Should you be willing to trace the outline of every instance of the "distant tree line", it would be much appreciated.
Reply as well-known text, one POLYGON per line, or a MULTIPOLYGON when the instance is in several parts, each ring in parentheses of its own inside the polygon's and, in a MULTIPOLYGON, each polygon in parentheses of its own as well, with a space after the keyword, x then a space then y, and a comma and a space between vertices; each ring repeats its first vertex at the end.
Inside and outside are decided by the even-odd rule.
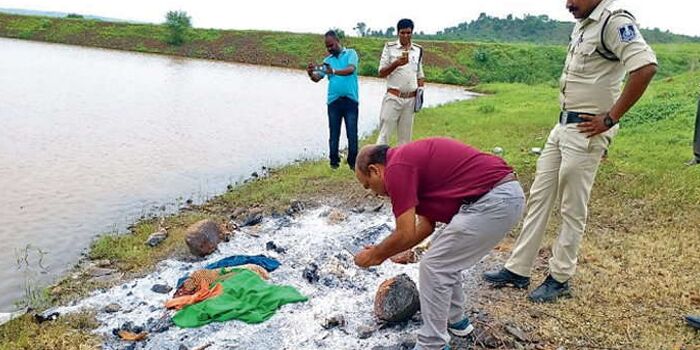
MULTIPOLYGON (((441 40, 472 41, 519 42, 528 42, 548 44, 568 44, 574 23, 555 20, 545 15, 534 16, 529 14, 520 19, 509 14, 506 18, 493 17, 482 13, 477 19, 469 22, 463 22, 455 26, 446 28, 433 35, 419 36, 423 39, 441 40)), ((648 42, 659 43, 700 42, 700 37, 696 37, 671 33, 669 30, 663 31, 657 28, 652 29, 641 29, 642 34, 648 42)))
MULTIPOLYGON (((426 34, 421 31, 414 33, 416 39, 431 40, 470 41, 493 42, 528 42, 546 44, 564 45, 568 44, 574 23, 555 20, 550 18, 546 15, 527 15, 521 18, 509 15, 505 18, 492 17, 482 12, 477 19, 469 22, 462 22, 455 26, 446 28, 434 34, 426 34)), ((651 43, 671 43, 700 42, 700 37, 696 37, 671 33, 669 30, 663 31, 655 27, 654 29, 642 29, 641 31, 646 40, 651 43)), ((364 22, 360 22, 353 28, 360 37, 395 37, 395 27, 390 27, 385 30, 371 28, 364 22)))

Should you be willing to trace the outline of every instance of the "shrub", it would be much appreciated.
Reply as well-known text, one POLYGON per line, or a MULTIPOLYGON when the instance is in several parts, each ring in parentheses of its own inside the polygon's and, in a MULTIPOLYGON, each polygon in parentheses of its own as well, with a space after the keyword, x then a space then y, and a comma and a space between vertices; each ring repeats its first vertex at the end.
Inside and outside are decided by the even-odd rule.
POLYGON ((167 43, 173 45, 181 45, 185 40, 185 36, 188 30, 191 29, 191 19, 185 11, 169 11, 166 15, 166 22, 165 24, 168 29, 168 34, 167 43))

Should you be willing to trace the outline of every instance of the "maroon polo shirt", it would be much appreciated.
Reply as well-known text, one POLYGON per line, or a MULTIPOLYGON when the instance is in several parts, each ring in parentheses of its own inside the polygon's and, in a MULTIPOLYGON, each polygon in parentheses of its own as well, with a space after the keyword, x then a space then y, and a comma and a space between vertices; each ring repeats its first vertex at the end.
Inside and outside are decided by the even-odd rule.
POLYGON ((414 206, 418 215, 422 215, 433 221, 448 223, 458 211, 464 199, 478 197, 488 192, 502 179, 514 170, 504 160, 499 157, 479 151, 456 140, 448 138, 428 138, 393 148, 387 151, 384 179, 385 188, 391 200, 394 214, 396 218, 414 206))

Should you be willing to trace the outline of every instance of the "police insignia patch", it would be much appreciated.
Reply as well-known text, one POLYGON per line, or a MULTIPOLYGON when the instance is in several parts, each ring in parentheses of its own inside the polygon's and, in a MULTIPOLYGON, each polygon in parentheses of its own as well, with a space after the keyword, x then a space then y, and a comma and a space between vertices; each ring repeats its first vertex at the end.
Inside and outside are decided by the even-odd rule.
POLYGON ((627 24, 619 28, 618 30, 621 42, 629 42, 633 41, 636 37, 637 35, 635 26, 631 24, 627 24))

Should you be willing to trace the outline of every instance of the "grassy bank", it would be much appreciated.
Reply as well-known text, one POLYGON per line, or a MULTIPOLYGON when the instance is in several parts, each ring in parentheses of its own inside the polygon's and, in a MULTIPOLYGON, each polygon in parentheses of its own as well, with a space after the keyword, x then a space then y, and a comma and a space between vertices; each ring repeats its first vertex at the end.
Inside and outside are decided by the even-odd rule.
MULTIPOLYGON (((691 156, 690 143, 700 71, 656 81, 643 99, 623 122, 623 127, 602 167, 594 189, 589 226, 581 252, 579 270, 573 282, 576 297, 553 305, 534 305, 525 301, 525 292, 505 290, 484 294, 480 300, 481 307, 500 323, 516 323, 546 347, 634 349, 698 348, 700 336, 682 323, 681 316, 690 313, 700 313, 700 281, 697 268, 700 264, 700 168, 686 168, 681 164, 691 156)), ((146 249, 142 242, 154 229, 153 222, 140 222, 129 235, 104 237, 96 242, 91 252, 94 259, 111 259, 125 271, 139 274, 164 257, 183 250, 182 232, 188 224, 203 217, 225 218, 237 207, 263 206, 269 210, 282 210, 293 200, 312 201, 336 199, 340 204, 360 200, 364 194, 349 171, 331 171, 323 161, 297 164, 274 171, 270 176, 233 189, 202 207, 173 216, 166 221, 172 236, 165 244, 153 250, 146 249)), ((505 149, 504 156, 520 173, 526 186, 531 183, 536 159, 528 150, 542 145, 557 112, 557 90, 547 85, 489 84, 480 87, 495 94, 474 100, 426 110, 417 117, 416 138, 438 135, 451 136, 486 150, 499 146, 505 149)), ((8 326, 0 328, 0 349, 29 349, 28 333, 42 339, 48 334, 66 332, 71 347, 84 341, 85 330, 68 328, 64 323, 27 327, 8 326)), ((543 248, 535 270, 536 282, 543 278, 548 250, 543 248)), ((511 236, 498 248, 507 255, 513 240, 511 236)), ((68 281, 62 285, 65 291, 85 289, 68 281)), ((548 236, 548 242, 554 234, 555 219, 548 236)))
MULTIPOLYGON (((194 29, 189 32, 183 46, 166 45, 167 33, 165 26, 144 24, 114 23, 80 19, 68 19, 0 14, 0 36, 14 38, 181 56, 302 69, 309 61, 318 61, 326 54, 320 35, 259 31, 245 31, 202 29, 194 29)), ((429 81, 451 84, 470 85, 495 82, 544 83, 556 83, 565 55, 565 47, 548 45, 450 42, 442 41, 425 41, 420 43, 425 49, 424 59, 426 76, 429 81)), ((658 74, 661 78, 700 68, 700 44, 661 44, 655 45, 663 70, 658 74)), ((352 37, 344 40, 345 45, 356 49, 361 58, 360 73, 367 76, 376 76, 379 58, 385 39, 352 37)))

